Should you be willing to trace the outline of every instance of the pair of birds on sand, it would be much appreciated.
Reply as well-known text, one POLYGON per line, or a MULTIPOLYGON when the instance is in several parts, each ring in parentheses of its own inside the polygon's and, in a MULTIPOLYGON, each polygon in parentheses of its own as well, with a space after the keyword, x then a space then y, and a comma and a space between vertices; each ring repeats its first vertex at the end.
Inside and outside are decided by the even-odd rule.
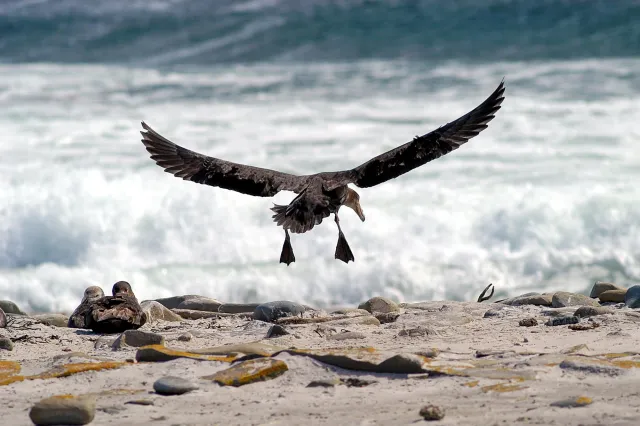
POLYGON ((354 257, 340 226, 338 211, 344 205, 354 210, 361 220, 365 220, 358 193, 347 186, 353 184, 361 188, 371 187, 397 177, 456 149, 481 132, 494 117, 504 99, 504 80, 498 87, 487 99, 474 109, 457 119, 394 149, 373 158, 354 169, 299 176, 268 169, 239 164, 200 154, 175 144, 155 131, 143 121, 142 141, 153 160, 167 172, 186 180, 260 197, 271 197, 283 190, 292 191, 298 195, 287 205, 275 205, 271 208, 274 221, 285 230, 285 239, 279 261, 288 265, 295 261, 289 233, 306 233, 333 213, 339 235, 334 257, 345 262, 354 261, 354 257))
POLYGON ((105 296, 102 288, 95 286, 88 287, 85 291, 81 303, 69 318, 68 327, 90 329, 99 333, 119 333, 131 329, 137 329, 146 323, 147 317, 137 300, 129 283, 125 281, 119 281, 113 285, 112 296, 105 296))

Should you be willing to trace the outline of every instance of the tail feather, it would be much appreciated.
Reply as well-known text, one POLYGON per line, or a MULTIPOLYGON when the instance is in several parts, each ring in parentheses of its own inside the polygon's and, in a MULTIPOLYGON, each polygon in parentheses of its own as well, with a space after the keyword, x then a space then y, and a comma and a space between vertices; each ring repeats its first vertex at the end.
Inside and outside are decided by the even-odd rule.
POLYGON ((278 226, 282 226, 285 230, 289 230, 293 233, 304 233, 312 229, 316 225, 321 223, 323 217, 315 214, 313 212, 304 210, 299 208, 291 204, 286 206, 282 205, 275 205, 270 209, 275 213, 272 217, 278 226))

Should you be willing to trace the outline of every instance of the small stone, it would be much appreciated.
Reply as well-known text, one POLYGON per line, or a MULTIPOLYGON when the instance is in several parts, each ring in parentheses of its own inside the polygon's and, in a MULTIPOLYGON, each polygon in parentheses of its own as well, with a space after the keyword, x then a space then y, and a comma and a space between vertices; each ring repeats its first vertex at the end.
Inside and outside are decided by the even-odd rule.
POLYGON ((96 402, 94 397, 67 395, 59 395, 44 399, 34 404, 29 413, 30 420, 37 425, 84 425, 93 421, 95 414, 96 402))
POLYGON ((574 408, 581 407, 589 405, 593 402, 591 398, 584 396, 580 396, 571 398, 558 401, 551 403, 550 406, 564 408, 574 408))
POLYGON ((539 324, 535 318, 527 318, 519 321, 519 326, 529 327, 536 326, 539 324))
POLYGON ((136 405, 149 406, 154 405, 154 401, 153 400, 145 399, 141 399, 137 400, 131 400, 124 403, 127 404, 136 405))
POLYGON ((444 418, 445 414, 444 410, 437 406, 433 405, 428 405, 423 407, 422 407, 419 413, 426 421, 435 421, 440 420, 444 418))
POLYGON ((582 331, 591 330, 599 327, 600 325, 599 323, 593 322, 589 322, 585 323, 581 323, 569 325, 569 327, 568 328, 574 331, 582 331))
POLYGON ((112 346, 113 349, 121 349, 127 347, 140 347, 150 345, 164 345, 165 341, 164 337, 155 333, 136 330, 127 330, 120 335, 114 342, 112 346))
POLYGON ((363 309, 371 313, 385 313, 398 312, 400 309, 398 305, 390 299, 383 297, 374 297, 364 302, 358 306, 359 309, 363 309))
POLYGON ((15 303, 7 300, 0 300, 0 309, 1 309, 7 314, 26 315, 26 313, 21 310, 15 303))
POLYGON ((190 332, 186 332, 182 334, 177 338, 178 341, 187 342, 192 340, 193 336, 190 332))
POLYGON ((604 291, 613 290, 623 290, 623 288, 612 283, 606 282, 596 281, 590 293, 590 297, 593 298, 598 298, 600 294, 604 292, 604 291))
POLYGON ((390 323, 395 322, 398 318, 400 314, 398 312, 380 313, 376 313, 378 312, 374 313, 374 317, 382 324, 390 323))
POLYGON ((69 318, 67 315, 59 314, 39 314, 30 316, 35 319, 39 322, 46 325, 58 327, 62 327, 67 328, 68 326, 69 318))
POLYGON ((597 300, 595 300, 587 296, 580 294, 559 291, 559 292, 554 293, 552 300, 552 307, 557 308, 572 306, 600 306, 597 300))
POLYGON ((199 296, 192 298, 188 299, 179 304, 176 309, 187 309, 201 311, 213 312, 217 312, 222 303, 217 300, 210 298, 199 296))
POLYGON ((342 382, 339 378, 334 378, 332 379, 328 379, 314 380, 309 383, 306 387, 310 388, 319 387, 325 388, 334 387, 342 382))
MULTIPOLYGON (((169 309, 174 309, 178 307, 182 303, 186 300, 196 298, 201 296, 193 295, 184 295, 182 296, 176 296, 165 298, 157 299, 154 301, 158 302, 164 306, 169 309)), ((147 302, 146 300, 142 303, 147 302)))
POLYGON ((600 307, 582 306, 575 311, 574 316, 581 318, 583 318, 601 315, 613 313, 613 311, 606 307, 600 307))
POLYGON ((218 312, 225 313, 235 314, 242 313, 253 313, 260 304, 256 303, 239 304, 229 303, 224 303, 219 306, 218 312))
POLYGON ((640 285, 634 285, 628 289, 625 298, 624 302, 626 306, 633 309, 640 308, 640 285))
POLYGON ((5 312, 0 308, 0 328, 5 328, 7 324, 7 321, 5 312))
POLYGON ((355 332, 344 332, 338 334, 332 335, 327 337, 327 340, 335 340, 339 341, 355 339, 365 339, 366 337, 363 333, 355 332))
POLYGON ((559 326, 564 325, 575 324, 579 323, 579 318, 575 316, 564 316, 562 317, 552 318, 545 323, 545 325, 550 326, 559 326))
POLYGON ((289 369, 285 362, 277 359, 269 358, 258 358, 241 362, 227 369, 217 372, 213 375, 202 377, 203 379, 212 380, 221 385, 228 386, 240 386, 252 383, 276 378, 285 373, 289 369))
POLYGON ((272 322, 280 318, 301 315, 305 310, 304 306, 290 301, 276 301, 260 304, 262 305, 257 306, 253 314, 253 319, 268 322, 272 322))
POLYGON ((347 378, 345 379, 341 378, 340 380, 340 384, 342 384, 348 387, 365 387, 378 382, 374 380, 369 380, 357 378, 347 378))
POLYGON ((266 338, 270 338, 282 336, 290 334, 282 325, 275 324, 270 327, 268 331, 267 330, 266 338))
POLYGON ((13 343, 10 338, 2 336, 0 336, 0 350, 5 350, 12 351, 14 346, 13 343))
POLYGON ((142 309, 147 315, 147 322, 150 323, 160 321, 179 322, 183 320, 183 318, 166 307, 159 302, 151 300, 152 301, 143 301, 140 305, 142 309))
POLYGON ((613 290, 607 290, 599 294, 599 298, 600 302, 608 302, 623 303, 625 300, 625 296, 628 290, 624 289, 615 289, 613 290))
POLYGON ((172 376, 165 376, 155 381, 153 385, 154 391, 159 394, 164 395, 179 395, 199 389, 199 387, 188 380, 180 377, 172 376))

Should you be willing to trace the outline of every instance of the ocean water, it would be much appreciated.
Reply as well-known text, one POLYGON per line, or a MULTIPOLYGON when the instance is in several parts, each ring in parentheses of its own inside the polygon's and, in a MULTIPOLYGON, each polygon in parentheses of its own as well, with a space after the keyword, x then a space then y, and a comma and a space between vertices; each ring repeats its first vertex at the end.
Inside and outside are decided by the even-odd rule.
POLYGON ((11 1, 0 4, 0 199, 0 296, 33 311, 71 311, 88 285, 101 285, 107 292, 118 279, 131 282, 140 300, 180 294, 200 294, 231 302, 289 299, 317 306, 352 305, 376 294, 400 300, 456 299, 472 301, 489 282, 503 295, 550 290, 586 291, 596 278, 630 286, 640 281, 640 35, 638 2, 501 1, 337 2, 250 1, 238 2, 118 1, 90 7, 80 0, 11 1), (338 231, 331 217, 309 233, 291 236, 297 262, 288 267, 278 262, 284 234, 272 221, 271 203, 286 204, 295 195, 283 192, 270 200, 178 180, 155 165, 140 142, 141 119, 177 144, 224 159, 301 174, 350 168, 472 110, 506 77, 506 100, 487 130, 456 151, 390 182, 358 191, 367 220, 363 224, 351 210, 341 212, 341 224, 357 260, 347 265, 333 258, 338 231))

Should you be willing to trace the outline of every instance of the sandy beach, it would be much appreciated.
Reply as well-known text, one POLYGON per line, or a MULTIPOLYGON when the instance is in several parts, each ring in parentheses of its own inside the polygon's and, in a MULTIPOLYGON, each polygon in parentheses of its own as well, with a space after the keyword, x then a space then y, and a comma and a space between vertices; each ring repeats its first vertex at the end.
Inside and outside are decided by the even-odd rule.
MULTIPOLYGON (((570 296, 566 307, 541 306, 509 301, 494 303, 436 301, 396 304, 390 301, 372 301, 373 313, 352 307, 330 312, 309 309, 299 316, 282 317, 271 322, 254 320, 251 313, 228 313, 192 310, 173 310, 185 316, 206 318, 165 321, 157 316, 138 330, 119 335, 99 335, 90 331, 43 324, 43 318, 7 314, 8 325, 0 334, 12 342, 13 350, 0 350, 0 386, 3 401, 0 411, 5 425, 31 425, 30 408, 44 398, 59 395, 95 403, 94 425, 263 425, 316 424, 337 425, 412 424, 423 421, 420 408, 432 404, 445 414, 436 424, 457 425, 543 424, 572 425, 636 425, 640 408, 640 357, 638 349, 640 313, 622 303, 602 303, 584 296, 570 296), (162 395, 154 390, 154 382, 169 375, 186 380, 192 390, 180 395, 162 395)), ((552 301, 550 294, 519 299, 531 303, 552 301)))

